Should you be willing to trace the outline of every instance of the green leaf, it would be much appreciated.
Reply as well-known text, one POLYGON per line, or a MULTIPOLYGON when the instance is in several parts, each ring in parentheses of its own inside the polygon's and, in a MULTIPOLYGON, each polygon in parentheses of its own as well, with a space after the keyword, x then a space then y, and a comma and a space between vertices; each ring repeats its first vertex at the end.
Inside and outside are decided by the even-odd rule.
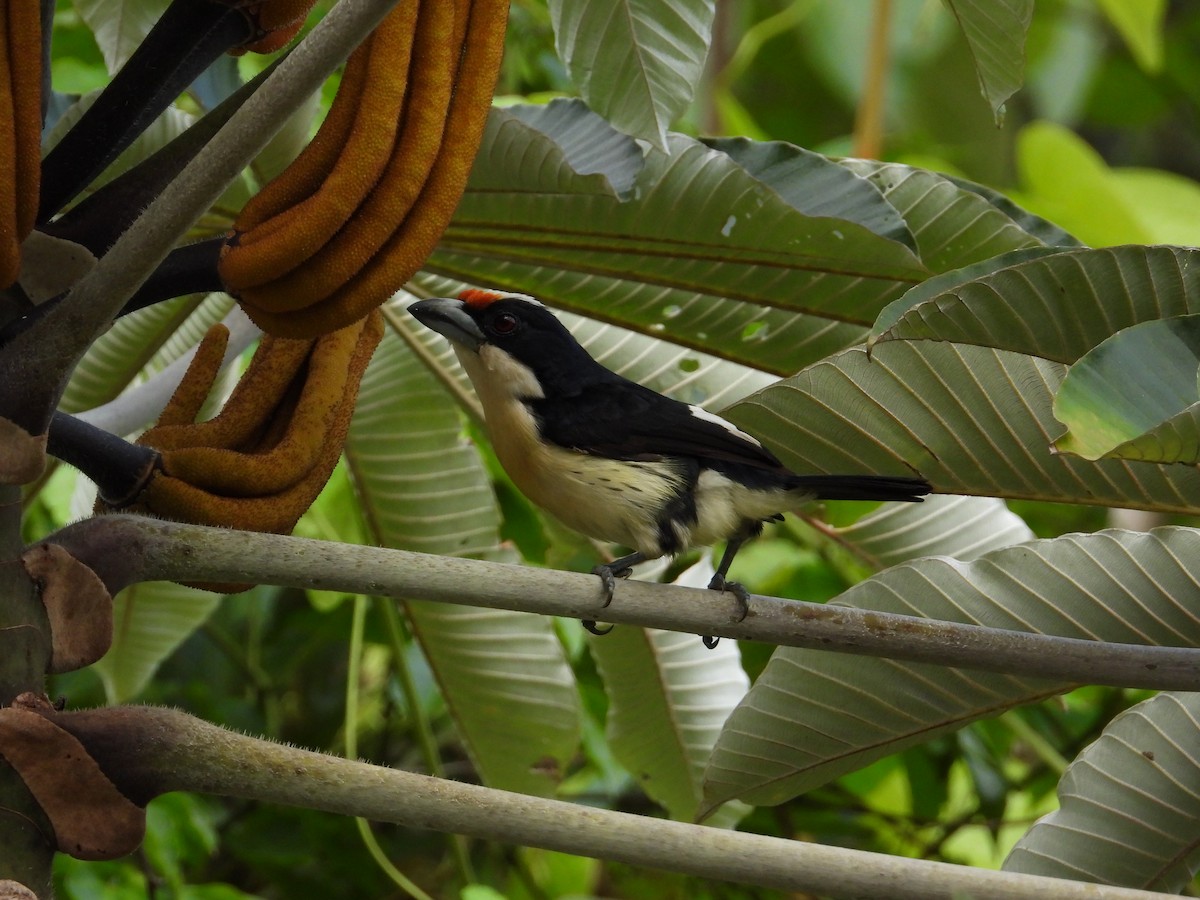
MULTIPOLYGON (((868 347, 890 337, 889 329, 894 328, 904 315, 930 300, 956 296, 955 291, 961 286, 1017 264, 1062 252, 1062 248, 1041 246, 1007 252, 978 263, 937 275, 910 290, 900 298, 890 304, 881 312, 872 329, 872 337, 868 342, 868 347)), ((939 337, 931 333, 921 336, 932 339, 939 337)))
MULTIPOLYGON (((1062 692, 1071 685, 1044 680, 794 648, 780 648, 731 717, 717 743, 706 773, 706 809, 733 798, 756 804, 777 804, 886 756, 962 727, 971 721, 1062 692)), ((921 559, 891 568, 849 589, 835 601, 847 606, 1077 638, 1148 645, 1195 646, 1200 637, 1200 622, 1187 604, 1200 588, 1200 534, 1192 528, 1161 528, 1149 533, 1111 531, 1039 541, 994 551, 967 563, 943 558, 921 559)))
POLYGON ((973 58, 983 94, 991 106, 997 125, 1002 125, 1004 104, 1022 85, 1025 57, 1025 37, 1033 14, 1034 0, 947 0, 962 30, 973 58))
MULTIPOLYGON (((363 512, 374 538, 384 546, 452 555, 496 556, 500 519, 488 476, 476 450, 462 439, 460 415, 428 367, 449 354, 444 341, 412 319, 400 304, 386 309, 392 331, 383 339, 364 377, 346 448, 346 460, 358 488, 363 512)), ((484 779, 493 786, 539 795, 551 794, 579 740, 579 708, 572 674, 549 617, 502 610, 487 610, 416 601, 406 604, 410 624, 426 655, 469 751, 484 779)))
POLYGON ((775 189, 781 198, 806 215, 837 218, 855 222, 882 236, 917 250, 915 240, 897 210, 883 196, 881 190, 870 181, 823 155, 783 142, 763 142, 740 138, 712 138, 703 140, 706 145, 727 155, 754 177, 775 189))
POLYGON ((1024 213, 1010 204, 1004 209, 992 197, 980 193, 980 187, 966 182, 958 183, 937 173, 898 164, 847 158, 841 165, 869 180, 881 190, 885 199, 898 210, 913 233, 921 260, 933 272, 944 272, 981 262, 1006 252, 1041 246, 1044 241, 1030 229, 1044 230, 1042 221, 1035 218, 1019 222, 1009 213, 1024 213))
POLYGON ((1163 67, 1163 28, 1167 5, 1166 0, 1097 0, 1097 4, 1122 38, 1140 67, 1148 73, 1158 73, 1163 67))
MULTIPOLYGON (((113 704, 128 702, 139 694, 162 663, 180 644, 205 622, 222 600, 222 595, 167 582, 144 582, 125 589, 114 597, 114 626, 113 643, 107 654, 92 667, 103 683, 108 701, 113 704)), ((241 602, 249 602, 244 594, 241 602)))
POLYGON ((1136 217, 1149 242, 1193 246, 1200 246, 1200 227, 1193 212, 1200 204, 1200 183, 1172 172, 1142 168, 1118 168, 1110 172, 1110 186, 1120 195, 1136 217))
POLYGON ((1022 191, 1013 194, 1022 205, 1062 226, 1090 246, 1107 246, 1131 243, 1151 243, 1152 237, 1143 224, 1136 203, 1132 203, 1112 178, 1112 172, 1098 153, 1082 139, 1065 127, 1047 122, 1034 122, 1021 130, 1017 142, 1017 162, 1022 191))
POLYGON ((1195 463, 1200 461, 1200 392, 1197 388, 1197 376, 1200 371, 1200 314, 1150 321, 1125 329, 1106 340, 1072 366, 1054 399, 1054 415, 1069 428, 1055 443, 1056 449, 1089 459, 1110 458, 1136 459, 1164 463, 1195 463))
POLYGON ((592 158, 587 175, 575 172, 558 139, 576 127, 580 107, 562 103, 553 116, 544 112, 538 131, 509 111, 495 110, 468 191, 451 226, 426 266, 430 272, 472 283, 528 291, 557 306, 615 322, 726 358, 784 374, 856 342, 882 306, 928 274, 908 249, 849 221, 804 215, 780 195, 778 183, 764 184, 726 155, 679 136, 672 136, 673 157, 652 152, 636 177, 630 199, 623 202, 605 172, 629 173, 627 150, 614 144, 611 166, 592 158))
POLYGON ((923 289, 918 297, 930 295, 903 314, 881 337, 878 346, 891 339, 931 339, 998 347, 1071 364, 1120 329, 1143 322, 1200 312, 1200 250, 1190 248, 1128 246, 1112 248, 1068 250, 1046 257, 1020 261, 938 293, 923 289))
POLYGON ((1174 894, 1184 891, 1200 864, 1200 758, 1196 755, 1199 744, 1200 698, 1190 693, 1162 693, 1123 712, 1108 725, 1101 736, 1072 763, 1057 788, 1061 808, 1041 819, 1019 840, 1004 863, 1003 870, 1131 887, 1174 894))
POLYGON ((549 0, 558 53, 587 104, 624 132, 666 149, 667 127, 690 103, 707 54, 715 10, 714 0, 549 0))
POLYGON ((153 27, 169 4, 169 0, 73 0, 73 5, 87 25, 91 28, 103 56, 110 75, 115 74, 123 65, 153 27))
MULTIPOLYGON (((693 821, 701 799, 701 784, 705 765, 726 718, 750 687, 734 641, 723 641, 710 652, 695 635, 622 626, 602 638, 589 640, 589 648, 603 679, 610 703, 607 722, 608 742, 617 758, 653 800, 666 808, 673 820, 693 821)), ((707 584, 707 574, 699 585, 707 584)))
POLYGON ((877 571, 917 557, 936 555, 970 560, 989 551, 1034 539, 1033 533, 1021 518, 1013 513, 999 499, 948 495, 932 495, 919 504, 899 503, 883 504, 850 526, 830 529, 838 542, 877 571))
POLYGON ((764 441, 796 472, 921 473, 942 493, 1000 496, 1195 513, 1200 492, 1200 474, 1195 469, 1117 460, 1086 461, 1048 450, 1062 428, 1052 415, 1052 399, 1066 373, 1066 366, 1009 352, 940 342, 895 341, 879 345, 869 357, 863 350, 848 350, 757 393, 725 410, 726 416, 764 441))

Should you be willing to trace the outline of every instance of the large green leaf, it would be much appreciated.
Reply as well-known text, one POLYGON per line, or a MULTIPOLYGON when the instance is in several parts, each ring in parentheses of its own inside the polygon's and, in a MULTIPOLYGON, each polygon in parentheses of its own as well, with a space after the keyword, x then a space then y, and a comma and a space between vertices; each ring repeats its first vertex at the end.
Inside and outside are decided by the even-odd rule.
POLYGON ((1180 247, 1135 246, 1071 250, 1010 265, 930 297, 908 310, 881 336, 879 340, 925 338, 996 347, 1070 363, 1120 329, 1146 321, 1200 312, 1200 249, 1180 247))
MULTIPOLYGON (((384 546, 454 555, 495 556, 500 520, 489 478, 476 450, 462 440, 460 413, 425 363, 446 352, 445 342, 413 320, 400 305, 387 309, 391 327, 364 376, 345 454, 359 492, 361 505, 373 537, 384 546)), ((574 680, 550 618, 517 612, 479 609, 415 601, 407 604, 409 619, 474 760, 487 783, 541 796, 552 792, 578 742, 579 712, 574 680)))
POLYGON ((924 278, 927 272, 904 245, 884 239, 854 223, 804 215, 726 155, 677 134, 669 137, 670 154, 651 151, 636 181, 633 198, 623 203, 602 176, 576 174, 554 139, 503 110, 495 110, 465 198, 432 263, 441 268, 448 253, 477 255, 488 263, 464 279, 485 281, 504 264, 519 263, 648 281, 658 285, 745 299, 765 305, 831 315, 844 320, 870 321, 883 297, 924 278))
POLYGON ((1033 0, 947 0, 964 33, 973 58, 983 94, 991 106, 998 126, 1002 123, 1004 103, 1022 86, 1025 56, 1024 49, 1025 37, 1032 17, 1034 5, 1033 0))
POLYGON ((1195 513, 1200 495, 1200 474, 1192 468, 1113 460, 1093 462, 1050 452, 1050 444, 1063 430, 1052 416, 1052 399, 1067 370, 1060 364, 1004 351, 931 341, 893 342, 879 345, 870 356, 858 349, 848 350, 751 396, 725 411, 727 416, 768 443, 791 469, 812 472, 919 473, 930 480, 938 492, 1073 502, 1195 513))
POLYGON ((1196 463, 1200 454, 1200 393, 1196 384, 1200 367, 1200 314, 1149 321, 1121 330, 1088 353, 1070 369, 1054 401, 1054 415, 1069 428, 1055 443, 1056 449, 1089 459, 1110 458, 1136 459, 1165 463, 1196 463))
POLYGON ((1071 764, 1058 787, 1061 808, 1038 821, 1017 843, 1003 865, 1004 870, 1174 893, 1183 891, 1200 865, 1200 744, 1200 698, 1190 693, 1163 693, 1120 714, 1107 727, 1102 735, 1071 764))
POLYGON ((1005 208, 1023 217, 1020 223, 979 191, 916 168, 855 161, 840 163, 882 194, 837 189, 825 166, 802 164, 803 152, 781 145, 730 144, 733 156, 711 150, 680 136, 671 137, 673 156, 652 152, 638 172, 628 145, 581 105, 562 103, 535 112, 495 110, 467 194, 450 229, 429 263, 429 271, 473 283, 534 292, 547 302, 781 375, 856 343, 885 304, 933 272, 960 268, 1011 250, 1040 246, 1049 226, 1008 204, 1005 208), (872 233, 851 218, 892 234, 888 207, 899 214, 920 251, 920 263, 903 244, 872 233))
MULTIPOLYGON (((715 741, 729 714, 750 687, 734 641, 722 641, 712 652, 694 635, 622 626, 605 637, 589 640, 590 651, 604 680, 609 701, 607 736, 614 754, 653 800, 665 807, 673 819, 691 821, 699 809, 703 772, 715 741)), ((699 578, 685 576, 678 582, 703 587, 711 575, 712 567, 702 564, 699 578)))
POLYGON ((588 105, 625 132, 664 148, 668 128, 690 102, 707 54, 715 9, 714 0, 550 0, 549 5, 558 52, 588 105))
MULTIPOLYGON (((716 746, 706 774, 706 809, 735 797, 752 803, 779 803, 870 762, 961 727, 968 722, 1063 691, 1070 685, 1043 680, 793 648, 780 648, 730 719, 716 746)), ((1195 646, 1200 639, 1200 621, 1191 609, 1200 589, 1200 531, 1165 527, 1150 533, 1112 531, 1040 541, 994 551, 967 563, 945 558, 921 559, 886 570, 839 595, 837 602, 848 606, 1069 637, 1136 644, 1195 646)))

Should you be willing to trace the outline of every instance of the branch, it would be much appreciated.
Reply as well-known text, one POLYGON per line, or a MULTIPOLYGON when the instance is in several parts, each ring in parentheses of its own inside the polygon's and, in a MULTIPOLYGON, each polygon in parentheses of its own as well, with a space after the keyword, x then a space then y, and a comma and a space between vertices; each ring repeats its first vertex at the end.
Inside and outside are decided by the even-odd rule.
POLYGON ((898 900, 936 900, 967 896, 980 900, 1011 900, 1039 896, 1071 900, 1146 900, 1162 896, 1150 892, 904 858, 700 826, 582 806, 430 777, 315 753, 227 731, 179 711, 144 707, 121 707, 64 714, 42 713, 75 736, 127 798, 143 804, 160 793, 181 790, 247 798, 527 846, 532 846, 733 882, 836 897, 889 897, 898 900))
POLYGON ((751 596, 746 619, 737 622, 738 605, 732 596, 707 590, 632 581, 619 583, 612 606, 602 609, 600 579, 590 575, 276 535, 219 529, 131 515, 108 515, 78 522, 48 537, 92 568, 113 594, 130 583, 152 580, 252 583, 338 591, 532 612, 801 647, 876 656, 1066 682, 1171 690, 1200 690, 1200 649, 1112 643, 993 628, 765 596, 751 596))

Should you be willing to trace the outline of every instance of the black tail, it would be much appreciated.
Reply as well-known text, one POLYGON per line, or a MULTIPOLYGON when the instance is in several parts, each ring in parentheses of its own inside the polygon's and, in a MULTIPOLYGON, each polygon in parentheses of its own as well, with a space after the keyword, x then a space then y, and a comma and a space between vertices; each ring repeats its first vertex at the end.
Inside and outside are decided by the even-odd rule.
POLYGON ((815 492, 817 499, 844 500, 884 500, 918 502, 931 491, 931 486, 925 479, 899 476, 851 475, 795 475, 793 482, 795 488, 815 492))

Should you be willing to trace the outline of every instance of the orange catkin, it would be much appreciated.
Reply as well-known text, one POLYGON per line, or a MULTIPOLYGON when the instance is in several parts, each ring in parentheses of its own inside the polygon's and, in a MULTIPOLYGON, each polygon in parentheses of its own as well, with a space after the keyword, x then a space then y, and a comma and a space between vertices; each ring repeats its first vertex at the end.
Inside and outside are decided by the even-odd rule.
POLYGON ((282 211, 267 226, 244 231, 239 220, 234 229, 242 232, 237 243, 221 256, 221 276, 231 288, 240 292, 281 277, 320 250, 357 209, 377 183, 393 154, 395 139, 404 108, 417 5, 405 2, 389 15, 364 45, 352 55, 365 61, 365 82, 370 88, 361 95, 353 125, 336 160, 318 188, 309 196, 282 211))
MULTIPOLYGON (((460 200, 483 133, 502 56, 508 4, 503 0, 459 0, 455 28, 462 50, 454 55, 456 77, 445 121, 435 132, 438 151, 416 200, 399 221, 390 222, 383 245, 345 282, 299 311, 280 312, 257 302, 259 291, 244 291, 241 304, 249 316, 267 332, 298 337, 330 331, 358 318, 387 299, 419 268, 442 234, 460 200)), ((305 264, 296 273, 313 273, 314 280, 328 287, 340 280, 338 263, 328 256, 305 264), (325 266, 335 269, 333 276, 322 275, 325 266)), ((367 226, 351 226, 355 238, 364 239, 367 226)), ((368 216, 376 210, 374 194, 363 210, 368 216)), ((406 129, 399 143, 409 137, 406 129)), ((372 230, 373 239, 378 240, 378 231, 372 230)))
POLYGON ((335 236, 302 267, 278 279, 256 286, 247 301, 277 314, 308 306, 328 296, 352 278, 387 242, 417 200, 430 175, 446 136, 446 121, 462 49, 462 37, 467 15, 445 2, 431 14, 423 15, 417 26, 408 101, 405 106, 403 126, 387 169, 371 194, 335 236))
POLYGON ((20 244, 33 228, 39 202, 42 68, 40 7, 34 2, 5 3, 0 10, 0 288, 10 286, 17 278, 20 264, 20 244))

